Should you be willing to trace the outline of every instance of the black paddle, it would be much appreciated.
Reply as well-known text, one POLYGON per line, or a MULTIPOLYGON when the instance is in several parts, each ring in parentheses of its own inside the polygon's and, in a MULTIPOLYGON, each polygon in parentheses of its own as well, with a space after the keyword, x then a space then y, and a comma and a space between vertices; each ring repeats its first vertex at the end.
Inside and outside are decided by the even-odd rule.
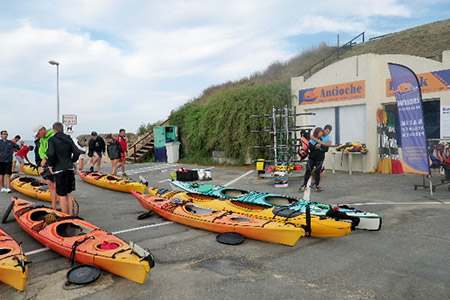
POLYGON ((150 211, 146 212, 138 216, 137 219, 140 220, 144 219, 148 217, 150 217, 153 212, 154 211, 150 211))
POLYGON ((6 223, 7 218, 8 218, 11 211, 14 205, 15 201, 11 201, 10 205, 9 205, 4 214, 1 222, 4 223, 6 223))

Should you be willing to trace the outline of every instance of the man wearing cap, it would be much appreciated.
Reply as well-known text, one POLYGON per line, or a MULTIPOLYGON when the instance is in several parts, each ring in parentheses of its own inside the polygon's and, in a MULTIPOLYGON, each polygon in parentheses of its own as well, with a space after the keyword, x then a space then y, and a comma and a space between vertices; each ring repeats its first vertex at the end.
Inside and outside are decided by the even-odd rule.
POLYGON ((56 191, 55 178, 48 168, 48 159, 47 155, 48 145, 48 141, 54 134, 53 129, 47 130, 43 125, 39 124, 39 125, 35 126, 33 130, 33 136, 39 140, 39 147, 38 152, 41 162, 38 170, 41 176, 46 182, 48 185, 51 197, 52 209, 57 209, 57 198, 56 191))
POLYGON ((11 193, 10 185, 12 170, 13 153, 15 149, 19 149, 18 145, 9 140, 7 140, 8 134, 6 130, 1 130, 0 149, 0 172, 1 192, 11 193), (4 183, 4 177, 6 174, 6 189, 4 183))
POLYGON ((89 150, 88 155, 91 159, 91 163, 90 172, 94 172, 94 165, 96 165, 96 172, 99 172, 102 156, 105 153, 106 149, 105 143, 102 137, 98 135, 96 131, 92 131, 91 135, 91 139, 89 140, 88 145, 89 150))

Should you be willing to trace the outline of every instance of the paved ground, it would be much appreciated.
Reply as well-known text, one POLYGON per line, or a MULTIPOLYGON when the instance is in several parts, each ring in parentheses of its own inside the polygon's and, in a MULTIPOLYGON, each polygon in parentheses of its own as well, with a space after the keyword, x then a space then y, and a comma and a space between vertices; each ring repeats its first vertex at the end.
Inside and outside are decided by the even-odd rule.
MULTIPOLYGON (((128 241, 132 240, 142 246, 150 249, 156 258, 156 265, 145 284, 141 285, 105 272, 94 284, 70 291, 61 289, 70 264, 68 259, 44 248, 21 229, 11 215, 7 223, 0 226, 17 240, 22 241, 31 261, 26 291, 21 293, 0 282, 0 299, 134 299, 450 299, 450 193, 446 186, 440 186, 431 198, 429 190, 414 190, 414 184, 422 184, 422 176, 414 175, 352 174, 326 171, 323 184, 325 189, 322 193, 311 192, 311 200, 329 203, 347 203, 355 205, 360 209, 377 213, 383 216, 383 228, 379 231, 356 231, 348 236, 337 238, 303 238, 293 247, 267 243, 248 239, 240 246, 226 246, 215 241, 216 234, 169 222, 155 215, 140 221, 136 217, 145 211, 132 195, 106 190, 84 183, 77 176, 77 190, 75 194, 80 204, 80 216, 128 241)), ((267 192, 275 192, 299 197, 300 176, 290 178, 290 187, 276 190, 270 177, 258 181, 255 171, 226 168, 212 168, 212 183, 267 192)), ((136 180, 142 174, 153 186, 170 188, 167 181, 170 172, 180 166, 158 163, 148 163, 137 165, 128 165, 129 175, 136 180)), ((10 194, 0 194, 0 215, 9 204, 10 196, 26 197, 14 192, 10 194)), ((439 183, 442 176, 436 174, 432 182, 439 183)), ((103 170, 111 170, 105 166, 103 170)))

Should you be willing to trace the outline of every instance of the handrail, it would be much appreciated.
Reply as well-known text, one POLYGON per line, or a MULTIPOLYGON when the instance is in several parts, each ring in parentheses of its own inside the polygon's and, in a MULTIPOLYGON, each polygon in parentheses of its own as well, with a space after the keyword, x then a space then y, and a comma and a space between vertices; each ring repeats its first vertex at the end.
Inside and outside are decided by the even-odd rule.
POLYGON ((325 68, 325 63, 327 59, 337 54, 337 58, 339 59, 340 54, 340 50, 348 47, 348 46, 352 47, 356 44, 355 43, 354 41, 361 36, 362 36, 362 41, 364 44, 364 36, 365 32, 362 32, 351 40, 344 44, 343 46, 339 47, 326 57, 316 63, 307 69, 303 72, 297 75, 298 78, 298 76, 302 76, 306 73, 309 73, 309 77, 311 76, 311 72, 313 68, 322 63, 324 66, 325 68))
MULTIPOLYGON (((134 162, 138 161, 137 160, 136 155, 137 151, 136 147, 140 144, 145 140, 146 140, 154 134, 153 129, 147 133, 140 139, 128 148, 133 149, 133 152, 128 155, 128 157, 134 156, 133 157, 134 162)), ((159 124, 159 126, 163 126, 167 124, 169 121, 169 119, 168 119, 163 122, 159 124)))

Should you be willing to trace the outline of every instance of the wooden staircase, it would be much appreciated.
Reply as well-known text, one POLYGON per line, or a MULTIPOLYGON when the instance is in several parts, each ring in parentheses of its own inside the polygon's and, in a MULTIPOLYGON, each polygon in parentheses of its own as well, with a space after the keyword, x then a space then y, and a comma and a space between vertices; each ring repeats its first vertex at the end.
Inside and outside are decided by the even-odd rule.
MULTIPOLYGON (((149 156, 154 153, 154 134, 153 130, 151 130, 135 143, 128 147, 129 152, 128 153, 127 160, 132 161, 135 163, 139 163, 144 161, 149 156)), ((168 125, 169 121, 170 120, 166 120, 157 126, 163 126, 168 125)))

